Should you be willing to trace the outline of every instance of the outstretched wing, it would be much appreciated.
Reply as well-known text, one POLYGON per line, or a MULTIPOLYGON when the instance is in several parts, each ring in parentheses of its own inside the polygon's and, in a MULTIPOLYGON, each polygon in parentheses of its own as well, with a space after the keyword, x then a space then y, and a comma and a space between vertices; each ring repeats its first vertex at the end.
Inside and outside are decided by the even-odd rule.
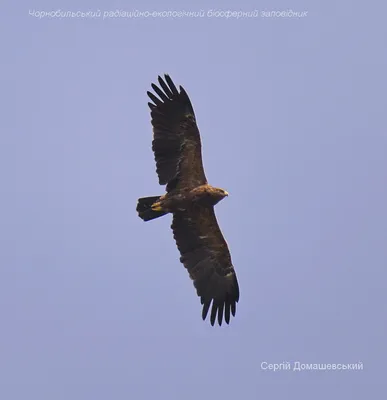
POLYGON ((154 103, 148 103, 151 110, 151 120, 154 135, 152 145, 155 157, 157 174, 161 185, 168 184, 167 189, 169 191, 177 187, 181 188, 195 187, 207 183, 202 162, 200 134, 196 122, 194 111, 189 98, 184 89, 180 86, 180 93, 169 76, 165 73, 165 82, 159 75, 158 79, 161 89, 155 84, 150 85, 159 97, 148 91, 147 94, 154 103))
POLYGON ((177 245, 181 255, 180 260, 188 271, 203 305, 202 316, 205 320, 212 302, 210 318, 211 325, 215 324, 216 316, 221 326, 223 315, 227 325, 230 320, 230 313, 235 317, 236 305, 239 299, 239 289, 235 271, 233 267, 227 244, 219 228, 213 208, 193 207, 190 210, 174 213, 172 227, 177 245))

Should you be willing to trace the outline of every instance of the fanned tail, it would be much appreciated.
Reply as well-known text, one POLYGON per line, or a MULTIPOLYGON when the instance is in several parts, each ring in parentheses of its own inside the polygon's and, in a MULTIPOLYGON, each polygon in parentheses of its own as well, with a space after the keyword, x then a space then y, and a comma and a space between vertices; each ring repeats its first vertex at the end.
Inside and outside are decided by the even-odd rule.
POLYGON ((150 197, 138 198, 137 208, 136 209, 139 215, 139 217, 145 221, 153 220, 166 214, 166 212, 162 211, 156 211, 151 209, 152 205, 160 199, 160 196, 154 196, 150 197))

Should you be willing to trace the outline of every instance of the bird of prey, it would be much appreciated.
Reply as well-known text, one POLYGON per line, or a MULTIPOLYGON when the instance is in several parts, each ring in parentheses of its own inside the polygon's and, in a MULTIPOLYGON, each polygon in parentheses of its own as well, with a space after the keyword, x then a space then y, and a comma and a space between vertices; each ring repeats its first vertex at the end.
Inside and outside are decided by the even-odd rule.
POLYGON ((147 94, 153 103, 149 102, 153 132, 152 148, 156 164, 156 170, 160 185, 166 185, 166 195, 139 198, 136 210, 142 220, 149 221, 169 213, 173 214, 172 230, 180 255, 180 260, 188 271, 203 306, 201 317, 205 320, 211 306, 210 321, 212 327, 217 319, 220 326, 223 319, 229 324, 231 314, 235 316, 237 303, 239 299, 239 286, 227 244, 218 225, 214 210, 216 204, 229 194, 226 191, 208 184, 203 167, 201 149, 201 141, 194 111, 190 100, 182 85, 178 90, 168 74, 164 74, 164 80, 159 75, 158 80, 160 87, 153 83, 151 85, 156 95, 148 91, 147 94))

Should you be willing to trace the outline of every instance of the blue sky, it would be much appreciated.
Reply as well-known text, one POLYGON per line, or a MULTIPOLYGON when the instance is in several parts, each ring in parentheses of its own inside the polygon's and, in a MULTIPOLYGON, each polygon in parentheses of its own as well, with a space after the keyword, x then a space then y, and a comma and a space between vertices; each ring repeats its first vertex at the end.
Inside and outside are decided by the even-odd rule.
POLYGON ((386 281, 387 167, 385 18, 387 7, 380 2, 366 3, 309 1, 161 2, 45 1, 2 3, 0 34, 2 56, 0 162, 1 199, 0 222, 0 397, 4 399, 148 399, 267 398, 273 394, 286 398, 384 398, 386 367, 386 281), (189 92, 202 136, 204 163, 208 180, 231 194, 215 208, 219 223, 229 245, 242 292, 236 315, 229 326, 213 327, 201 320, 201 307, 192 284, 182 265, 170 230, 171 216, 147 223, 141 222, 135 211, 137 197, 164 193, 156 178, 151 143, 152 136, 146 90, 165 71, 189 92), (37 18, 28 12, 67 11, 204 11, 204 18, 37 18), (363 371, 266 371, 260 363, 286 363, 363 363, 363 371), (208 10, 278 11, 308 11, 306 18, 234 18, 208 17, 208 10))

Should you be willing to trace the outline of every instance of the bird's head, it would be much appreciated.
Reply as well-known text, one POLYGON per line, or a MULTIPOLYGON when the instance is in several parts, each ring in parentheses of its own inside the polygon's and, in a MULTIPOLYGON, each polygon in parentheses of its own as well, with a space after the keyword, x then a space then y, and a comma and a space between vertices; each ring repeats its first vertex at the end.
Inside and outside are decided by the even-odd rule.
POLYGON ((213 196, 216 198, 217 202, 218 202, 229 195, 229 193, 225 190, 221 188, 214 188, 213 196))

